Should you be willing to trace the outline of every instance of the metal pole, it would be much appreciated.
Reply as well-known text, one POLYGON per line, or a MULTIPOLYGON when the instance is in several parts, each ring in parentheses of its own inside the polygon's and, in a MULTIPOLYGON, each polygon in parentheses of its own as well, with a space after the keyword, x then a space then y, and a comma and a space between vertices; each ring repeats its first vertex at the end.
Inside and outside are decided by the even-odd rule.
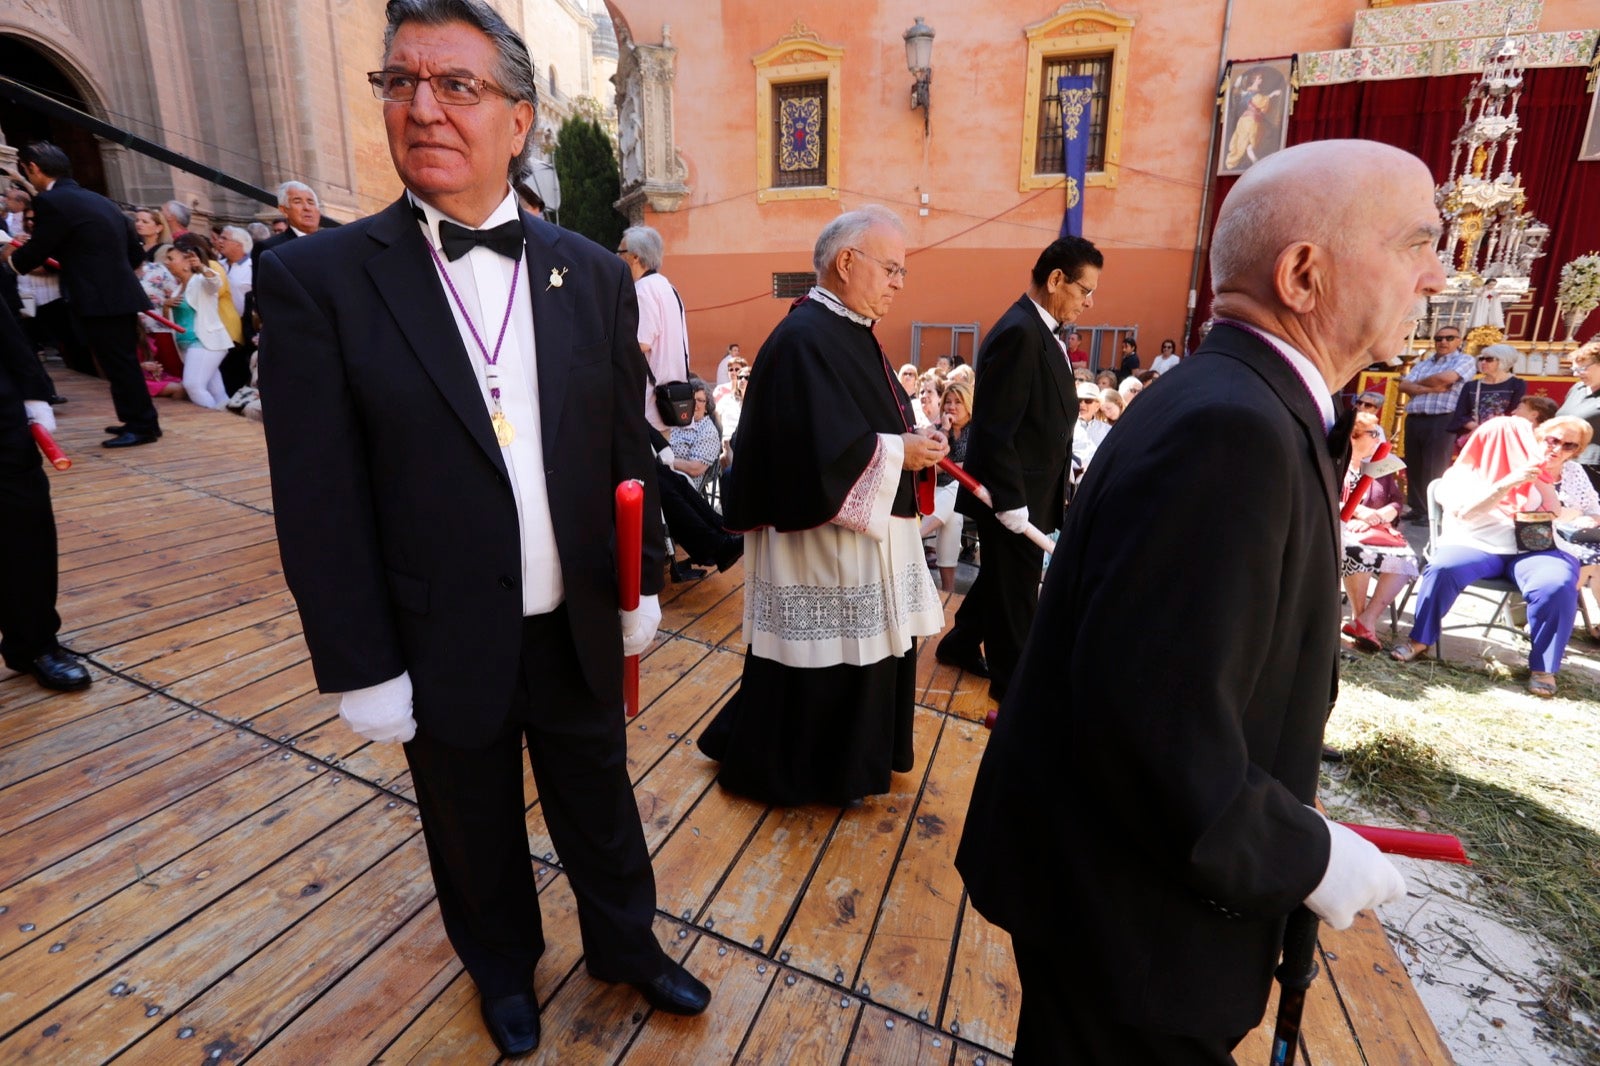
MULTIPOLYGON (((1204 161, 1203 194, 1199 215, 1189 283, 1183 335, 1180 343, 1187 355, 1189 340, 1193 329, 1202 259, 1207 243, 1208 230, 1215 180, 1213 160, 1217 149, 1219 123, 1213 110, 1206 157, 1204 161)), ((1221 85, 1227 69, 1228 60, 1227 56, 1234 0, 1226 0, 1219 56, 1219 63, 1216 84, 1221 85)))

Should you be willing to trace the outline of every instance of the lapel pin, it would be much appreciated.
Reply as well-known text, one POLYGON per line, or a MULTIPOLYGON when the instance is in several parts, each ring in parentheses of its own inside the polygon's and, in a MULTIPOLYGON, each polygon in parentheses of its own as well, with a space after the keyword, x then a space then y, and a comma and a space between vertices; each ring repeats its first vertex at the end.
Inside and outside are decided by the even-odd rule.
POLYGON ((563 277, 569 268, 563 267, 559 268, 552 268, 546 290, 547 292, 552 288, 560 288, 563 284, 563 277))

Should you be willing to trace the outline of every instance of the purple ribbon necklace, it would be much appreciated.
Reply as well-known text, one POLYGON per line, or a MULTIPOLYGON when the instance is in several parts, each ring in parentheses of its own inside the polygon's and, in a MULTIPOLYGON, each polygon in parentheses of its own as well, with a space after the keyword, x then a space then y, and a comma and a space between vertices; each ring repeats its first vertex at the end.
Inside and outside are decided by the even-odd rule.
POLYGON ((431 256, 484 359, 485 365, 485 383, 488 387, 493 405, 490 420, 497 443, 503 448, 511 445, 515 438, 515 429, 503 410, 499 384, 498 361, 515 301, 516 287, 520 278, 521 256, 516 259, 505 312, 493 351, 489 350, 479 333, 438 252, 430 241, 426 241, 431 256))

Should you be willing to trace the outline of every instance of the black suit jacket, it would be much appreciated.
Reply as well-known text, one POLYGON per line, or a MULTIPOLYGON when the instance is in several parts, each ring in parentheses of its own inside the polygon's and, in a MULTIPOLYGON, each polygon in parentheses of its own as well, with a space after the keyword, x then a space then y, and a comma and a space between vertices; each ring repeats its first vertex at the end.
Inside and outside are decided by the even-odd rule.
POLYGON ((10 258, 18 274, 30 273, 52 257, 60 262, 63 293, 74 313, 86 317, 100 317, 138 313, 151 307, 133 269, 143 262, 143 249, 128 220, 111 200, 81 187, 70 178, 62 178, 34 198, 35 222, 33 238, 10 258))
POLYGON ((1076 495, 1044 584, 1038 615, 980 767, 957 862, 978 911, 1039 951, 1050 951, 1085 982, 1084 992, 1122 1023, 1192 1035, 1239 1036, 1255 1026, 1263 1013, 1286 916, 1317 886, 1328 860, 1329 836, 1313 810, 1323 727, 1336 685, 1339 609, 1335 476, 1318 410, 1291 367, 1262 341, 1230 326, 1218 325, 1197 354, 1140 397, 1102 445, 1076 495), (1131 657, 1127 634, 1139 633, 1146 652, 1131 657))
MULTIPOLYGON (((517 683, 522 633, 521 545, 513 492, 466 349, 409 201, 405 196, 380 214, 266 252, 255 282, 264 320, 260 374, 277 524, 286 578, 298 604, 320 689, 337 692, 366 687, 410 671, 419 727, 441 741, 467 748, 487 741, 506 719, 517 683)), ((621 710, 621 657, 613 494, 617 482, 634 477, 646 485, 643 593, 660 591, 664 556, 652 453, 638 397, 644 394, 644 363, 636 342, 637 304, 628 271, 609 249, 523 214, 533 312, 545 475, 570 624, 584 676, 597 697, 621 710), (546 284, 559 267, 567 270, 560 288, 546 284)))
MULTIPOLYGON (((968 430, 967 456, 963 467, 989 489, 997 512, 1028 506, 1031 522, 1047 534, 1059 527, 1065 503, 1065 487, 1076 409, 1076 393, 1070 364, 1029 297, 1024 295, 1003 314, 984 339, 975 360, 974 408, 968 430)), ((988 509, 963 489, 958 495, 957 509, 967 515, 977 515, 988 509)))
POLYGON ((47 400, 53 393, 49 379, 15 317, 8 307, 0 307, 0 441, 26 441, 20 447, 23 457, 31 462, 36 461, 38 454, 26 432, 28 422, 23 404, 24 400, 47 400))

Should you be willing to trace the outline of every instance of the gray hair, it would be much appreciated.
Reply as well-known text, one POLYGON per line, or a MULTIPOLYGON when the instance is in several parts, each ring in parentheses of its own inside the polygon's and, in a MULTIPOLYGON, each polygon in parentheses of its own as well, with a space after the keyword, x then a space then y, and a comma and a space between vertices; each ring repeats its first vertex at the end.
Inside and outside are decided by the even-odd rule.
POLYGON ((290 180, 279 185, 276 190, 277 202, 280 206, 287 204, 289 193, 296 191, 302 191, 310 194, 320 211, 320 199, 314 189, 305 183, 295 180, 290 180))
POLYGON ((271 228, 262 222, 257 221, 249 223, 246 229, 249 235, 257 242, 269 239, 272 235, 271 228))
POLYGON ((663 244, 661 236, 654 228, 640 225, 628 228, 622 235, 622 239, 628 251, 636 256, 647 270, 660 270, 663 256, 663 244))
MULTIPOLYGON (((389 0, 386 9, 387 24, 384 35, 383 50, 386 64, 398 29, 407 22, 438 26, 451 23, 463 23, 475 28, 487 36, 495 46, 498 58, 492 78, 512 102, 527 101, 537 110, 538 96, 533 64, 526 45, 522 38, 495 10, 482 0, 389 0)), ((531 124, 520 153, 508 162, 508 179, 513 180, 530 165, 534 144, 531 124)))
POLYGON ((871 230, 882 227, 891 228, 903 236, 906 232, 904 222, 891 210, 880 205, 867 205, 840 215, 828 223, 819 234, 814 248, 813 263, 819 284, 832 267, 840 253, 846 248, 860 243, 871 230))
POLYGON ((1503 368, 1510 368, 1520 354, 1516 348, 1508 344, 1498 343, 1485 346, 1477 352, 1477 358, 1495 358, 1503 368))
POLYGON ((166 202, 163 206, 162 210, 177 219, 180 225, 188 227, 192 216, 190 208, 179 200, 174 199, 166 202))
POLYGON ((222 235, 240 244, 246 257, 250 254, 253 248, 254 240, 249 232, 242 227, 229 225, 224 227, 221 231, 222 235))

